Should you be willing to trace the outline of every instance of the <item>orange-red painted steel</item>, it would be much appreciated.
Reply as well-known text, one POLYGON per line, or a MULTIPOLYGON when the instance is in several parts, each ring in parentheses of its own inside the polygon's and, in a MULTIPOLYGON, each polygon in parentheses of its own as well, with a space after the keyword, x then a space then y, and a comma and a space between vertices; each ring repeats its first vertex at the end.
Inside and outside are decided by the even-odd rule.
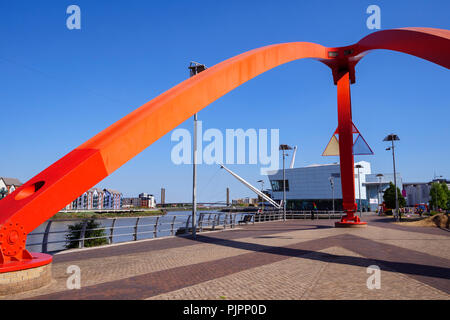
POLYGON ((353 125, 351 111, 351 105, 350 82, 349 74, 348 72, 341 76, 337 83, 338 124, 339 144, 339 152, 341 177, 343 201, 343 207, 347 212, 348 220, 352 220, 357 207, 354 196, 355 192, 354 166, 353 145, 353 125))
MULTIPOLYGON (((240 85, 266 71, 288 62, 304 58, 311 58, 321 61, 331 68, 334 81, 338 86, 338 109, 350 114, 351 123, 350 94, 349 83, 355 81, 355 66, 366 53, 375 49, 386 49, 407 53, 433 62, 450 69, 450 31, 427 28, 408 28, 374 32, 353 45, 344 47, 328 48, 314 43, 300 42, 277 44, 255 49, 224 61, 183 82, 147 103, 101 132, 31 179, 13 193, 0 201, 0 266, 12 263, 18 268, 22 260, 25 265, 33 256, 25 250, 26 235, 56 213, 86 190, 92 187, 165 134, 214 101, 240 85)), ((349 139, 339 137, 344 204, 344 208, 348 213, 348 218, 352 217, 355 207, 353 171, 349 170, 353 163, 352 149, 347 144, 349 139)), ((342 118, 339 110, 340 136, 348 135, 348 117, 342 118)))

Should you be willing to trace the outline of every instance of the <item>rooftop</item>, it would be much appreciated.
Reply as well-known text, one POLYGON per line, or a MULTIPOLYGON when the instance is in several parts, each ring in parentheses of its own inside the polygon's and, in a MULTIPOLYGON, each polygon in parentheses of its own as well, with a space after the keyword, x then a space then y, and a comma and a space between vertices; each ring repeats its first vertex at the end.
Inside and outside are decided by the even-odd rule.
POLYGON ((21 182, 16 178, 0 177, 0 179, 2 179, 7 186, 11 186, 12 185, 16 186, 20 186, 24 183, 21 182))

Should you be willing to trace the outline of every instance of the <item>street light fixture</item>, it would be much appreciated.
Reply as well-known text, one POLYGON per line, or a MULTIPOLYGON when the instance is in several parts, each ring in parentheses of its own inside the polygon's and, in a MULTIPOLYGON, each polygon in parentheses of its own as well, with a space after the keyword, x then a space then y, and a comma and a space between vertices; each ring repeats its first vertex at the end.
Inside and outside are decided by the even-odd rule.
POLYGON ((390 134, 384 138, 383 141, 391 141, 391 147, 386 148, 387 151, 392 149, 393 164, 394 176, 395 196, 396 213, 395 217, 398 222, 400 220, 399 209, 398 197, 397 186, 396 172, 395 159, 395 150, 394 141, 400 141, 399 137, 395 134, 390 134))
POLYGON ((382 177, 384 176, 384 175, 380 173, 380 174, 375 175, 377 176, 379 180, 378 189, 378 210, 380 210, 381 199, 380 194, 381 196, 381 190, 380 192, 381 186, 382 177))
POLYGON ((364 167, 363 166, 359 164, 358 164, 354 167, 358 169, 357 171, 358 173, 358 183, 359 199, 359 204, 360 218, 362 217, 362 213, 361 200, 361 191, 360 174, 360 169, 364 167))
POLYGON ((291 148, 290 146, 285 144, 281 144, 279 147, 279 150, 282 150, 283 158, 283 221, 286 221, 286 188, 285 169, 285 158, 286 156, 285 151, 290 150, 292 150, 292 146, 291 148))

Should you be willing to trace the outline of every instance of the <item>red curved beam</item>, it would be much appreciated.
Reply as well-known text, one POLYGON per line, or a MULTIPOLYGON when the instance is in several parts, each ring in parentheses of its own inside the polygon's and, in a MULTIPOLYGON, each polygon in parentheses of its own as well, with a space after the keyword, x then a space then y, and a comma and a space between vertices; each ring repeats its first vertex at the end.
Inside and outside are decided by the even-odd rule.
MULTIPOLYGON (((304 58, 315 58, 332 68, 335 84, 344 76, 349 75, 350 82, 354 82, 354 67, 366 52, 375 49, 386 49, 408 53, 449 68, 450 46, 450 32, 446 30, 423 28, 411 28, 375 32, 350 47, 327 48, 317 44, 304 42, 286 43, 267 46, 244 53, 218 64, 172 88, 134 111, 95 136, 34 177, 0 202, 0 273, 2 264, 29 259, 30 255, 25 249, 26 235, 52 216, 86 190, 92 187, 165 134, 214 101, 240 85, 266 71, 288 62, 304 58)), ((354 202, 354 183, 352 174, 350 179, 342 177, 342 184, 351 179, 353 187, 346 188, 347 203, 354 202)), ((348 164, 350 157, 353 164, 353 155, 347 155, 341 152, 341 165, 348 164)), ((345 139, 340 139, 340 144, 346 144, 345 139)))
POLYGON ((385 30, 372 33, 365 37, 355 44, 355 51, 364 54, 371 50, 378 49, 385 49, 409 54, 432 62, 448 69, 450 68, 450 60, 449 56, 450 48, 450 30, 437 29, 433 28, 400 28, 402 29, 385 30))

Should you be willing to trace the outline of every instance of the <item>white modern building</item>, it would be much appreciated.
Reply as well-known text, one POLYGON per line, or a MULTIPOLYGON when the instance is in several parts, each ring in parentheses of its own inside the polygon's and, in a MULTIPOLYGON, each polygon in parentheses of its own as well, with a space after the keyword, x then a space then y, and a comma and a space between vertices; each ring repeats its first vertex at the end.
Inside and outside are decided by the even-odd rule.
MULTIPOLYGON (((366 189, 367 197, 371 211, 375 211, 379 205, 383 203, 383 197, 384 191, 390 186, 390 182, 394 184, 394 177, 393 173, 387 174, 370 174, 365 176, 366 180, 364 184, 366 189)), ((401 191, 404 186, 401 176, 398 172, 396 175, 397 181, 397 188, 401 191)))
POLYGON ((406 205, 411 207, 420 204, 429 204, 430 200, 430 193, 431 187, 434 182, 441 183, 445 182, 450 190, 450 180, 442 179, 434 179, 429 182, 409 182, 403 184, 403 193, 406 199, 406 205))
POLYGON ((141 205, 142 207, 151 208, 155 208, 156 206, 156 202, 155 198, 153 194, 143 193, 142 193, 138 196, 141 201, 141 205))
MULTIPOLYGON (((331 210, 333 207, 333 200, 334 198, 335 210, 342 210, 342 195, 340 171, 340 166, 338 162, 331 164, 315 164, 299 168, 292 168, 285 169, 286 181, 286 201, 287 209, 296 210, 311 210, 316 203, 318 210, 331 210)), ((377 209, 378 203, 373 199, 377 199, 380 181, 376 174, 372 174, 370 162, 365 161, 355 162, 355 165, 361 165, 358 178, 358 169, 355 167, 355 191, 356 203, 365 211, 377 209)), ((275 172, 270 172, 268 177, 272 188, 271 195, 274 200, 279 201, 283 200, 283 171, 279 170, 275 172)), ((393 179, 390 174, 385 174, 381 182, 381 192, 385 189, 393 179)), ((400 174, 397 175, 398 187, 402 190, 400 174)))

